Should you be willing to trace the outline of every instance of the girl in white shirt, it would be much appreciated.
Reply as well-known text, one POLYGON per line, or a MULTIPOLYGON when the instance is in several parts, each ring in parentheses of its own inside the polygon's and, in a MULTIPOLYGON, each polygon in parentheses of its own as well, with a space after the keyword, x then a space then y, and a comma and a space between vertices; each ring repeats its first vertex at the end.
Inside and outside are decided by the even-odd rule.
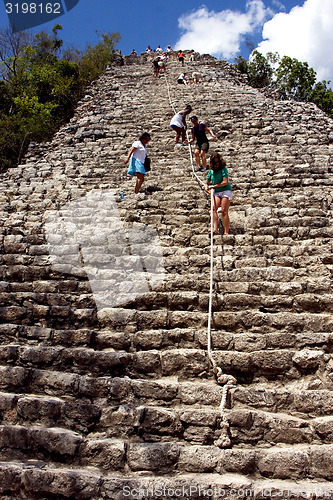
POLYGON ((124 162, 125 166, 130 161, 128 172, 129 175, 136 176, 137 178, 134 194, 138 194, 142 185, 144 181, 144 177, 146 174, 145 166, 144 165, 147 154, 146 146, 151 138, 149 133, 144 132, 137 141, 134 141, 126 159, 124 162))
POLYGON ((189 105, 187 105, 184 110, 181 111, 175 114, 171 120, 170 125, 170 126, 176 133, 176 146, 185 145, 187 145, 187 141, 185 140, 186 132, 186 116, 192 111, 192 107, 189 105), (182 137, 182 141, 180 145, 179 143, 180 135, 182 137))

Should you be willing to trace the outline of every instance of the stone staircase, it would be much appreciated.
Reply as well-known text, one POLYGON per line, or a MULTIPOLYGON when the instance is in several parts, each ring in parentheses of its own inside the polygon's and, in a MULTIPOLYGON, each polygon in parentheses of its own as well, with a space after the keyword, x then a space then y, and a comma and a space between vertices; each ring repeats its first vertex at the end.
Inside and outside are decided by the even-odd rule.
MULTIPOLYGON (((71 122, 60 130, 51 143, 32 146, 23 164, 1 177, 0 388, 0 498, 41 499, 210 498, 333 498, 333 474, 332 247, 332 166, 333 122, 311 104, 273 101, 247 85, 227 63, 206 56, 186 65, 188 73, 198 69, 204 77, 200 85, 179 86, 176 81, 180 68, 177 61, 170 61, 167 70, 171 99, 177 110, 190 103, 196 116, 213 128, 219 140, 210 142, 211 151, 221 151, 226 160, 235 197, 230 211, 231 235, 214 237, 213 355, 224 373, 235 376, 238 384, 229 390, 225 415, 228 422, 228 445, 223 449, 216 444, 224 429, 219 406, 224 388, 217 384, 207 353, 207 315, 209 296, 209 201, 191 172, 188 148, 174 148, 174 134, 168 126, 172 115, 165 78, 153 79, 150 62, 113 67, 91 86, 71 122), (164 279, 140 296, 114 307, 97 307, 86 265, 66 264, 69 255, 78 256, 71 239, 58 241, 58 262, 51 259, 49 241, 57 241, 57 234, 47 235, 47 214, 60 213, 65 219, 72 203, 112 190, 120 216, 128 230, 144 225, 157 232, 164 259, 164 279), (142 187, 145 194, 133 199, 134 180, 128 178, 123 162, 133 141, 146 129, 153 137, 148 147, 153 166, 142 187), (120 189, 125 191, 125 200, 120 202, 120 189)), ((87 239, 97 255, 105 255, 108 245, 97 225, 112 217, 110 206, 96 215, 96 231, 89 225, 87 239)), ((77 205, 75 217, 84 227, 88 214, 77 205)))

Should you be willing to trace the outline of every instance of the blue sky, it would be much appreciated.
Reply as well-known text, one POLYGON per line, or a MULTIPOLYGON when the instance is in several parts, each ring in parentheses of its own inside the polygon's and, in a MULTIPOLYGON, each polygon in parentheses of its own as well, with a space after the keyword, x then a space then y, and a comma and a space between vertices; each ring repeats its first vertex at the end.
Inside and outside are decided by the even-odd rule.
MULTIPOLYGON (((126 55, 134 48, 139 52, 144 51, 149 43, 155 49, 159 43, 163 49, 169 44, 174 48, 193 49, 233 62, 237 54, 247 58, 250 52, 247 42, 264 53, 271 51, 297 58, 301 61, 306 61, 317 71, 318 79, 333 79, 333 0, 206 0, 201 1, 187 0, 177 3, 156 1, 136 2, 132 0, 81 0, 73 9, 57 19, 38 27, 37 31, 41 29, 51 29, 56 21, 63 25, 61 35, 66 47, 75 47, 84 48, 87 42, 95 43, 99 40, 95 32, 119 32, 122 38, 117 47, 126 55)), ((0 3, 1 26, 7 23, 4 4, 0 3)))

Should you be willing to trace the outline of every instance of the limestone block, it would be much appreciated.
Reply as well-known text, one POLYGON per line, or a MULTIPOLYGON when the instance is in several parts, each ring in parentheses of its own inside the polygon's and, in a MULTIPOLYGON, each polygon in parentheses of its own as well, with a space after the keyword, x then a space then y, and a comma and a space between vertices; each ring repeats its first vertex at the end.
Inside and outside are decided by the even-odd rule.
POLYGON ((222 400, 223 390, 222 386, 213 383, 191 383, 185 382, 180 386, 179 391, 179 397, 180 401, 184 404, 191 405, 198 405, 201 409, 202 405, 218 406, 222 400))
POLYGON ((285 448, 287 449, 273 449, 259 454, 258 459, 258 469, 263 476, 271 478, 290 479, 295 479, 308 477, 310 465, 309 448, 299 449, 285 448))
POLYGON ((207 472, 212 472, 216 469, 221 451, 219 448, 212 446, 203 446, 195 445, 197 446, 185 447, 181 447, 180 452, 178 466, 179 470, 183 470, 183 471, 200 473, 207 472))
POLYGON ((252 358, 253 352, 251 355, 247 353, 231 351, 215 351, 214 356, 217 361, 219 366, 221 366, 223 371, 229 372, 231 370, 236 370, 242 373, 250 373, 252 368, 252 358))
POLYGON ((319 478, 323 478, 328 480, 332 480, 333 468, 333 463, 332 459, 333 449, 333 445, 324 445, 320 446, 312 446, 310 450, 310 474, 314 477, 319 478))
POLYGON ((81 445, 79 453, 79 460, 82 465, 89 466, 98 467, 105 470, 112 471, 118 471, 123 470, 125 463, 125 444, 121 441, 106 439, 88 439, 81 445))
POLYGON ((167 434, 171 436, 182 436, 184 429, 182 425, 179 420, 178 416, 173 412, 169 410, 158 408, 146 407, 144 413, 142 420, 142 427, 145 432, 152 434, 167 434))
POLYGON ((24 488, 31 497, 37 491, 49 498, 56 496, 62 495, 68 498, 79 498, 83 500, 89 500, 98 497, 101 478, 96 472, 74 471, 70 469, 54 469, 44 470, 39 468, 25 469, 22 474, 22 483, 24 488))
POLYGON ((292 359, 293 353, 290 351, 285 351, 279 350, 273 351, 252 352, 251 356, 253 363, 254 367, 261 373, 269 375, 277 374, 289 370, 292 366, 292 359))
POLYGON ((162 401, 163 403, 168 402, 176 400, 178 396, 178 384, 170 382, 169 383, 163 382, 152 382, 137 380, 135 381, 131 381, 131 387, 135 396, 142 398, 145 400, 153 400, 156 402, 162 401))
POLYGON ((257 452, 250 450, 222 450, 220 458, 218 464, 222 471, 245 474, 253 474, 255 471, 257 463, 257 452))
POLYGON ((197 375, 200 373, 209 369, 209 363, 205 352, 202 352, 190 349, 178 349, 180 350, 164 351, 161 353, 162 371, 163 375, 172 375, 177 373, 179 375, 197 375))
POLYGON ((184 432, 183 436, 184 440, 192 443, 204 445, 208 445, 213 443, 216 436, 213 430, 209 427, 189 425, 184 432))
POLYGON ((10 306, 8 307, 0 307, 0 319, 4 321, 14 322, 18 322, 19 321, 26 316, 28 310, 24 307, 14 306, 10 306))
POLYGON ((135 311, 126 309, 110 308, 106 308, 98 311, 98 317, 102 324, 106 326, 116 324, 120 326, 124 326, 134 320, 136 313, 135 311))
POLYGON ((127 451, 127 462, 131 470, 135 471, 138 470, 144 470, 155 471, 160 473, 166 470, 170 471, 174 468, 178 459, 180 451, 179 447, 173 443, 129 443, 127 451))
POLYGON ((79 445, 82 443, 82 439, 78 434, 61 429, 54 428, 48 429, 32 428, 31 433, 31 437, 37 450, 40 450, 44 453, 50 454, 56 458, 60 456, 64 457, 74 457, 78 450, 79 445))
POLYGON ((5 495, 12 493, 14 494, 19 492, 21 488, 21 468, 17 465, 13 463, 3 462, 0 465, 0 492, 5 500, 5 495))
POLYGON ((240 351, 249 352, 262 350, 266 349, 267 345, 267 337, 260 334, 245 334, 239 335, 234 337, 234 347, 236 351, 240 351))
POLYGON ((180 421, 186 424, 192 424, 196 426, 206 426, 215 427, 217 423, 217 419, 220 415, 218 410, 205 411, 203 410, 194 409, 192 410, 180 411, 180 421))
POLYGON ((324 352, 320 350, 308 350, 308 349, 296 353, 293 357, 292 360, 297 366, 303 369, 310 369, 317 368, 322 361, 324 356, 324 352))
POLYGON ((140 373, 161 373, 161 361, 159 352, 155 351, 148 351, 150 352, 141 351, 134 354, 132 364, 132 369, 135 373, 139 372, 140 373))

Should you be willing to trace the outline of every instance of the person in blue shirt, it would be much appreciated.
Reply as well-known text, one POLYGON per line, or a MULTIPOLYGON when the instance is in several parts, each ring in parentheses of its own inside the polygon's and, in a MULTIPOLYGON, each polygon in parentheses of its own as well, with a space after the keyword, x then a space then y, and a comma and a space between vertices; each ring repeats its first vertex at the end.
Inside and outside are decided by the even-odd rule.
POLYGON ((228 213, 232 197, 232 189, 228 177, 228 171, 226 167, 226 163, 219 153, 214 153, 210 158, 210 168, 205 185, 205 190, 209 195, 211 189, 214 189, 213 204, 213 228, 214 234, 219 234, 218 227, 218 217, 217 210, 221 207, 225 235, 229 234, 230 222, 228 213))

